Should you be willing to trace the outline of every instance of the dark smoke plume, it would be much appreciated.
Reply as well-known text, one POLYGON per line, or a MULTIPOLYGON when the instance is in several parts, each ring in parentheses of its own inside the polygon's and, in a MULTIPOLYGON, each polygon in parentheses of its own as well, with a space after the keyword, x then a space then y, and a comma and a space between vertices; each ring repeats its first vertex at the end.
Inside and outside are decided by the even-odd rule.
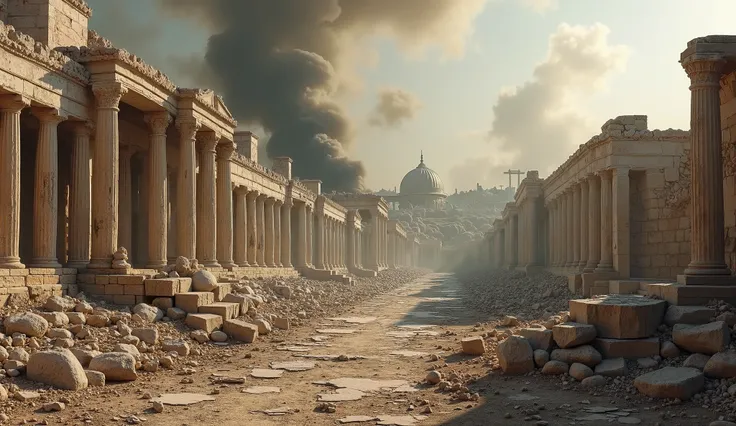
POLYGON ((413 53, 430 44, 440 44, 448 55, 460 53, 471 31, 473 18, 482 10, 485 0, 157 0, 165 13, 190 19, 212 31, 205 60, 234 115, 242 123, 259 123, 270 135, 267 151, 269 156, 291 156, 294 160, 294 174, 302 178, 321 178, 326 190, 353 190, 361 188, 365 170, 362 164, 347 157, 345 150, 353 139, 353 130, 347 114, 332 100, 342 81, 336 69, 359 54, 361 36, 379 33, 394 37, 402 49, 413 53))
POLYGON ((386 88, 381 90, 378 96, 378 101, 370 115, 369 120, 369 124, 376 127, 393 128, 399 127, 405 122, 413 119, 422 106, 418 98, 411 93, 401 89, 395 88, 386 88))

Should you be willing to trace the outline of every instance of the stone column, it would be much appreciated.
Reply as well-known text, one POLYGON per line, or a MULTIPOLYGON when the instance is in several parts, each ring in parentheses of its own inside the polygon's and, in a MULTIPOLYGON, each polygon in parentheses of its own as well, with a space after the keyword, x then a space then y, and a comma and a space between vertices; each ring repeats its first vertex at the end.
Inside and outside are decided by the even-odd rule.
POLYGON ((690 79, 691 101, 691 220, 691 260, 685 271, 685 275, 701 276, 729 276, 731 272, 725 262, 725 245, 722 146, 721 104, 719 95, 721 87, 720 80, 724 70, 725 62, 720 56, 696 54, 681 61, 690 79))
POLYGON ((169 186, 168 191, 168 223, 167 246, 167 253, 168 263, 172 265, 176 263, 178 246, 176 237, 177 233, 176 225, 177 223, 177 217, 176 213, 177 209, 177 203, 176 198, 177 192, 176 181, 177 177, 175 169, 172 166, 169 170, 168 179, 169 186))
POLYGON ((307 208, 305 203, 299 203, 296 207, 297 218, 298 222, 297 239, 297 251, 295 259, 296 262, 295 267, 307 267, 307 208))
POLYGON ((249 191, 246 196, 246 203, 247 217, 246 221, 247 229, 247 259, 249 266, 258 266, 257 257, 258 234, 257 225, 257 205, 256 200, 259 195, 259 191, 249 191))
MULTIPOLYGON (((69 256, 68 267, 81 269, 86 267, 89 262, 90 256, 91 200, 91 176, 90 163, 91 157, 90 144, 91 126, 87 123, 76 123, 73 129, 74 133, 74 143, 72 149, 72 165, 71 170, 72 174, 70 194, 69 256)), ((5 190, 12 185, 12 179, 8 179, 9 186, 0 186, 0 191, 5 190)), ((3 155, 11 152, 4 148, 0 152, 0 162, 3 155)), ((15 251, 17 257, 18 240, 16 234, 15 251)), ((0 263, 0 267, 9 268, 14 266, 7 265, 0 263)), ((0 131, 5 128, 0 122, 0 131)), ((11 196, 1 198, 11 200, 11 196)), ((3 225, 0 229, 10 229, 3 225)))
POLYGON ((265 238, 266 234, 265 213, 265 199, 268 197, 264 194, 260 194, 256 199, 256 223, 257 233, 256 262, 261 267, 266 267, 265 256, 265 238))
POLYGON ((35 185, 33 211, 33 245, 31 267, 46 268, 58 268, 62 266, 58 262, 56 250, 57 248, 58 194, 58 126, 64 119, 55 109, 39 109, 34 112, 40 123, 36 155, 35 174, 35 185))
POLYGON ((315 230, 315 238, 316 240, 314 249, 314 265, 316 269, 327 269, 325 255, 325 218, 323 213, 318 213, 315 218, 316 225, 315 230))
POLYGON ((247 255, 248 236, 247 203, 246 199, 247 195, 247 190, 244 186, 239 186, 234 189, 235 197, 234 216, 235 216, 233 228, 234 232, 234 240, 233 253, 234 261, 238 266, 243 267, 249 266, 247 255))
POLYGON ((548 230, 548 250, 549 254, 548 261, 548 266, 553 267, 557 266, 558 254, 556 247, 556 234, 558 230, 557 227, 557 203, 555 199, 551 199, 549 203, 549 209, 550 217, 548 223, 549 223, 548 230))
POLYGON ((132 186, 131 159, 134 153, 133 147, 129 146, 123 146, 119 148, 119 205, 118 212, 119 218, 118 241, 118 245, 126 248, 130 253, 133 249, 132 244, 132 186))
POLYGON ((528 204, 529 202, 527 213, 529 226, 528 227, 528 231, 529 257, 527 267, 541 266, 541 259, 539 235, 540 231, 539 226, 539 208, 538 204, 541 200, 536 197, 528 199, 528 204))
POLYGON ((599 178, 592 174, 588 176, 588 188, 589 192, 588 203, 588 235, 589 239, 588 246, 588 257, 584 272, 589 273, 594 272, 600 261, 601 245, 601 183, 599 178))
POLYGON ((576 271, 580 264, 580 238, 581 220, 580 216, 581 210, 581 189, 579 183, 575 183, 573 186, 572 200, 573 198, 572 210, 573 208, 572 215, 573 219, 572 230, 573 261, 571 267, 576 271))
MULTIPOLYGON (((156 269, 167 265, 168 211, 168 180, 167 159, 166 155, 167 131, 171 118, 167 111, 146 114, 145 119, 151 129, 148 160, 149 181, 148 200, 148 261, 146 267, 156 269)), ((121 203, 123 190, 121 186, 121 203)))
POLYGON ((218 144, 216 149, 217 153, 217 193, 216 197, 217 205, 217 222, 216 226, 217 236, 217 259, 221 266, 225 268, 232 268, 236 266, 233 260, 233 211, 232 198, 233 200, 231 173, 231 159, 235 149, 235 144, 231 141, 225 140, 218 144))
POLYGON ((371 216, 370 240, 369 244, 370 250, 367 261, 368 261, 368 268, 378 271, 380 270, 379 255, 379 224, 378 226, 379 218, 379 213, 376 209, 371 212, 372 218, 371 216))
POLYGON ((614 270, 618 272, 620 277, 630 277, 630 271, 630 191, 629 168, 625 167, 618 167, 613 170, 612 183, 612 250, 614 270))
MULTIPOLYGON (((178 255, 191 259, 195 258, 198 248, 195 236, 200 235, 197 229, 197 214, 196 210, 197 201, 201 194, 196 194, 196 153, 195 149, 196 135, 201 125, 196 119, 189 117, 177 117, 176 122, 180 135, 179 155, 177 181, 177 231, 178 255)), ((215 241, 214 229, 207 240, 215 241)), ((215 260, 213 255, 209 260, 215 260)))
MULTIPOLYGON (((313 266, 314 258, 315 236, 315 213, 311 206, 307 206, 307 261, 309 266, 313 266)), ((323 249, 323 256, 324 254, 324 247, 323 249)))
POLYGON ((580 234, 580 261, 578 267, 578 269, 582 271, 587 264, 588 256, 589 252, 588 245, 589 238, 588 231, 589 212, 588 211, 589 203, 588 196, 589 198, 588 180, 583 179, 580 184, 581 191, 580 200, 580 220, 579 224, 580 234))
POLYGON ((601 259, 596 269, 596 272, 613 272, 612 245, 612 174, 610 170, 602 170, 599 175, 601 180, 601 226, 600 230, 601 234, 601 259))
POLYGON ((275 200, 271 197, 264 198, 264 262, 267 267, 275 267, 274 258, 274 235, 275 231, 274 224, 274 204, 275 200))
POLYGON ((93 91, 96 102, 96 129, 93 153, 92 204, 91 258, 88 268, 93 269, 110 269, 113 254, 117 249, 118 225, 118 187, 119 125, 118 120, 119 102, 123 95, 127 93, 127 89, 118 82, 100 82, 93 85, 93 91))
POLYGON ((558 254, 558 259, 557 268, 564 268, 566 263, 566 250, 565 239, 566 231, 565 233, 566 223, 566 193, 560 193, 556 199, 558 212, 557 217, 556 247, 558 254))
POLYGON ((339 268, 339 264, 338 241, 338 227, 339 223, 333 218, 331 228, 331 240, 332 244, 331 248, 333 268, 339 268))
POLYGON ((291 211, 293 204, 292 198, 286 198, 282 207, 281 216, 281 262, 283 267, 288 268, 292 268, 291 255, 291 239, 292 235, 291 222, 291 211))
POLYGON ((217 258, 218 235, 217 214, 218 207, 217 198, 215 160, 216 162, 216 149, 220 136, 214 132, 201 132, 199 148, 199 174, 197 178, 197 209, 196 216, 197 220, 196 237, 197 256, 199 263, 207 267, 220 267, 217 258))
POLYGON ((346 267, 350 270, 357 268, 356 262, 357 242, 355 226, 353 221, 348 221, 346 227, 346 267))
POLYGON ((283 203, 279 200, 276 200, 273 207, 274 236, 274 240, 273 244, 274 250, 274 267, 282 267, 281 256, 281 238, 282 240, 281 231, 281 207, 283 203))
POLYGON ((574 248, 575 248, 575 238, 576 234, 575 229, 578 225, 575 221, 575 188, 573 186, 568 189, 567 198, 566 213, 567 218, 566 229, 566 267, 573 271, 577 266, 574 248))
MULTIPOLYGON (((20 262, 20 233, 21 175, 20 171, 21 161, 21 132, 20 121, 21 111, 30 105, 30 101, 20 96, 12 95, 0 96, 0 182, 0 227, 0 268, 6 269, 20 269, 26 266, 20 262)), ((78 153, 79 132, 77 131, 73 154, 78 153)), ((87 132, 86 142, 87 156, 89 156, 89 132, 87 132)), ((85 267, 90 251, 86 249, 87 258, 83 265, 71 267, 85 267)), ((89 238, 89 213, 87 213, 87 234, 89 238)), ((87 188, 87 202, 89 202, 89 188, 87 188)), ((77 177, 75 168, 72 176, 77 177)), ((76 231, 70 227, 70 233, 76 231)), ((76 194, 72 192, 73 201, 76 194)), ((70 257, 71 253, 71 241, 70 243, 70 257)))

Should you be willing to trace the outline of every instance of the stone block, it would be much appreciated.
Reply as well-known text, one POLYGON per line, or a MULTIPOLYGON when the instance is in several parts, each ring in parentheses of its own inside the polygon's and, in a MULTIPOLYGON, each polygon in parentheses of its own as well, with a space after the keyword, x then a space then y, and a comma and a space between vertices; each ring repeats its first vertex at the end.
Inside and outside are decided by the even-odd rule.
POLYGON ((532 327, 528 328, 522 328, 518 334, 528 340, 533 350, 548 350, 552 347, 553 337, 553 331, 542 327, 532 327))
POLYGON ((582 282, 582 278, 581 274, 572 274, 568 276, 568 287, 571 293, 576 294, 581 294, 583 290, 582 282))
POLYGON ((109 276, 105 275, 98 275, 96 276, 95 277, 95 284, 100 285, 104 285, 109 284, 110 281, 109 276))
POLYGON ((114 284, 109 284, 105 285, 105 295, 123 295, 124 293, 124 288, 122 285, 114 284))
POLYGON ((662 300, 655 300, 640 296, 628 295, 609 295, 607 296, 588 299, 573 300, 569 302, 571 320, 580 323, 594 325, 597 331, 597 336, 605 338, 628 339, 636 339, 650 337, 661 323, 665 312, 666 302, 662 300))
POLYGON ((212 291, 214 295, 216 303, 217 302, 223 301, 226 295, 230 294, 232 291, 232 285, 229 283, 218 283, 218 286, 212 291))
POLYGON ((203 313, 199 314, 193 314, 191 313, 186 316, 185 324, 191 328, 199 330, 205 330, 208 334, 215 330, 220 328, 223 324, 223 318, 219 315, 203 313))
POLYGON ((183 293, 190 292, 192 288, 192 279, 190 278, 178 278, 179 282, 179 292, 183 293))
POLYGON ((114 295, 113 298, 113 303, 120 305, 135 305, 136 302, 135 295, 114 295))
POLYGON ((718 321, 701 325, 675 324, 672 331, 673 342, 680 348, 692 353, 700 353, 712 355, 728 347, 730 340, 730 331, 727 325, 722 321, 718 321))
POLYGON ((239 311, 242 315, 247 312, 249 307, 249 300, 246 296, 232 293, 228 293, 230 294, 225 295, 222 301, 225 302, 235 303, 239 304, 239 311))
POLYGON ((595 326, 587 324, 583 324, 571 322, 555 325, 552 329, 554 341, 557 343, 560 348, 570 348, 586 344, 594 340, 596 336, 596 330, 595 326))
POLYGON ((647 396, 654 398, 662 398, 686 400, 702 390, 705 384, 705 379, 703 374, 697 369, 685 367, 667 367, 650 372, 638 377, 634 381, 634 385, 638 391, 647 396))
POLYGON ((145 295, 145 289, 144 285, 120 285, 122 286, 124 290, 124 294, 127 295, 141 296, 145 295))
POLYGON ((145 289, 145 295, 149 296, 166 297, 172 297, 181 292, 180 291, 179 279, 175 278, 163 278, 159 279, 146 279, 144 283, 145 289))
POLYGON ((479 356, 485 354, 485 343, 482 337, 478 336, 470 337, 461 339, 462 351, 465 355, 479 356))
POLYGON ((658 356, 660 352, 660 343, 659 338, 655 337, 640 339, 621 339, 599 338, 595 339, 593 346, 606 358, 617 358, 634 359, 658 356))
POLYGON ((716 313, 714 309, 708 308, 704 306, 680 306, 670 305, 665 313, 664 322, 671 327, 677 324, 687 324, 696 325, 709 323, 716 313))
POLYGON ((636 294, 640 288, 640 283, 637 281, 611 280, 609 283, 610 294, 636 294))
POLYGON ((615 358, 613 359, 605 359, 599 364, 595 368, 595 374, 610 377, 624 376, 627 374, 627 370, 626 363, 624 358, 615 358))
POLYGON ((204 305, 199 307, 198 312, 201 313, 206 313, 215 314, 221 316, 225 320, 236 318, 239 314, 239 310, 240 304, 236 303, 224 302, 216 302, 210 304, 204 305))
POLYGON ((175 295, 175 306, 183 310, 188 313, 198 313, 200 306, 206 305, 214 303, 214 295, 210 292, 190 292, 186 293, 179 293, 175 295))
POLYGON ((63 275, 59 277, 59 280, 61 284, 76 284, 77 280, 76 275, 63 275))
POLYGON ((224 322, 223 331, 233 339, 247 343, 252 343, 258 336, 258 326, 238 320, 232 319, 224 322))

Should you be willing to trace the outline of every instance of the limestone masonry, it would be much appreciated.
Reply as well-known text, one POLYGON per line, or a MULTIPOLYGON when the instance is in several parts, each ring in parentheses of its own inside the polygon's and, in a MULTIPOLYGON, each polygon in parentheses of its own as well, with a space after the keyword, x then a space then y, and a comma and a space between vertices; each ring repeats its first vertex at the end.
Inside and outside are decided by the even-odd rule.
POLYGON ((91 10, 83 0, 0 0, 0 227, 0 307, 11 297, 23 298, 76 293, 80 290, 118 304, 136 304, 163 293, 183 291, 176 275, 169 281, 147 282, 154 278, 168 278, 178 258, 193 263, 193 270, 204 267, 223 280, 270 275, 302 275, 314 279, 349 281, 346 272, 368 277, 383 269, 420 263, 419 239, 388 218, 388 205, 380 197, 358 194, 344 199, 321 193, 319 180, 299 180, 291 175, 292 158, 275 158, 273 171, 258 164, 258 138, 249 131, 236 131, 237 124, 220 97, 209 90, 176 87, 165 75, 87 28, 91 10))
POLYGON ((516 193, 514 202, 509 203, 486 236, 479 251, 483 262, 489 262, 496 268, 521 269, 530 272, 543 268, 568 277, 570 290, 588 297, 603 294, 641 294, 657 296, 677 305, 703 304, 715 298, 736 302, 736 279, 732 272, 736 264, 736 189, 733 177, 736 172, 736 36, 708 36, 692 40, 681 55, 680 62, 691 81, 692 130, 649 130, 645 115, 621 116, 604 123, 600 133, 584 144, 547 178, 541 179, 536 171, 529 171, 516 193))

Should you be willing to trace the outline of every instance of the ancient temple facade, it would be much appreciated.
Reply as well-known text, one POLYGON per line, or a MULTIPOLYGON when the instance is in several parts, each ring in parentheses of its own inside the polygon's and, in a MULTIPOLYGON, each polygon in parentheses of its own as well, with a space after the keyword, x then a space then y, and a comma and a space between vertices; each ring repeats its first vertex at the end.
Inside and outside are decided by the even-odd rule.
POLYGON ((300 180, 291 175, 292 158, 275 158, 272 171, 258 163, 258 138, 250 132, 237 131, 237 123, 220 97, 210 90, 178 87, 162 73, 87 28, 91 10, 83 0, 0 0, 0 181, 0 305, 13 295, 23 297, 83 290, 118 303, 135 303, 147 298, 144 281, 181 256, 195 260, 209 270, 235 278, 245 276, 302 274, 309 277, 344 280, 348 272, 369 276, 382 269, 413 264, 416 241, 411 239, 398 223, 388 223, 385 201, 371 198, 361 210, 322 195, 319 181, 300 180))
POLYGON ((584 144, 549 176, 543 179, 535 171, 529 172, 517 191, 514 202, 509 203, 480 246, 481 258, 497 268, 518 268, 532 272, 542 268, 568 277, 570 289, 585 296, 614 293, 634 293, 655 295, 676 304, 702 304, 713 298, 736 299, 736 191, 736 36, 708 36, 692 40, 681 54, 680 62, 691 83, 691 131, 648 129, 646 116, 621 116, 604 123, 600 133, 584 144))

